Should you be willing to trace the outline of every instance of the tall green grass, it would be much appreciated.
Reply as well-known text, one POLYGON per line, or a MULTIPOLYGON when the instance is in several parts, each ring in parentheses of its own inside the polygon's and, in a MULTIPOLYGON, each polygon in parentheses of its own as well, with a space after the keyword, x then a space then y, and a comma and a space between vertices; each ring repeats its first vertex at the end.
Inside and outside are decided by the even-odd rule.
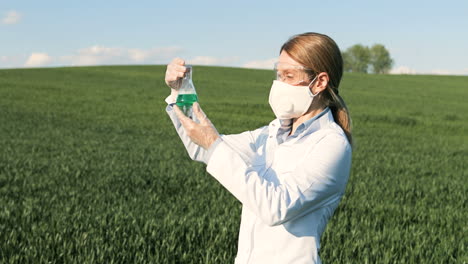
MULTIPOLYGON (((160 66, 95 67, 0 70, 0 262, 7 263, 232 263, 236 252, 241 204, 206 172, 204 165, 190 161, 165 112, 164 98, 170 93, 164 82, 165 67, 160 66)), ((345 196, 330 222, 322 239, 321 256, 324 263, 467 263, 467 198, 468 108, 466 101, 468 94, 468 77, 440 76, 397 76, 346 74, 340 90, 352 114, 355 141, 352 172, 345 196)), ((265 125, 274 118, 267 100, 273 74, 269 71, 195 66, 194 81, 202 107, 222 134, 238 133, 265 125)))

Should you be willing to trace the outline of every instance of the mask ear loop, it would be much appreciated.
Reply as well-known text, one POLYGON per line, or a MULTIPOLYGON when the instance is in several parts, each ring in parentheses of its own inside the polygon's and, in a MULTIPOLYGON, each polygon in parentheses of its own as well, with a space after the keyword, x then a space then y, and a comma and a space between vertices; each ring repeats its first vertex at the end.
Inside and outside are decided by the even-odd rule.
POLYGON ((318 95, 318 93, 314 95, 311 90, 310 88, 310 84, 311 86, 313 82, 317 79, 318 75, 316 75, 314 79, 310 82, 308 86, 310 95, 312 96, 310 97, 316 97, 314 96, 318 95))

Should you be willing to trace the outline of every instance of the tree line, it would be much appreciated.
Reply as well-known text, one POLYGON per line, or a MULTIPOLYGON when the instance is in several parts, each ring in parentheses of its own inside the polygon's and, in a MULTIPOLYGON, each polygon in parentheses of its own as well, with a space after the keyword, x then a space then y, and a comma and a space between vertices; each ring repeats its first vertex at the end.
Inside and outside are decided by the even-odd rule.
POLYGON ((367 73, 369 72, 377 74, 383 74, 388 73, 391 69, 394 62, 390 55, 389 51, 381 44, 374 44, 371 48, 360 44, 357 44, 352 46, 342 53, 344 64, 344 71, 349 72, 354 72, 367 73))

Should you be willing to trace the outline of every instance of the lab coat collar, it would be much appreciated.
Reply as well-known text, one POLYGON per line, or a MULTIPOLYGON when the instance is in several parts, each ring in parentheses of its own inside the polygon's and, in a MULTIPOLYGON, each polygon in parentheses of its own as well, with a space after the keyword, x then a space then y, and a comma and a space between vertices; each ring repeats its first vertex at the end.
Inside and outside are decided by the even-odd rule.
MULTIPOLYGON (((334 122, 333 114, 328 106, 324 110, 317 115, 301 124, 296 130, 294 134, 289 137, 295 138, 299 138, 305 135, 307 135, 319 130, 320 129, 329 126, 329 124, 334 122)), ((293 119, 283 120, 276 119, 269 123, 270 136, 274 136, 278 139, 278 143, 281 143, 286 140, 288 134, 292 127, 293 119)))
POLYGON ((334 122, 333 116, 329 108, 327 106, 324 110, 317 115, 301 124, 296 130, 294 134, 294 136, 298 136, 300 134, 305 131, 309 131, 309 133, 308 134, 316 131, 325 126, 329 126, 327 125, 331 122, 334 122))

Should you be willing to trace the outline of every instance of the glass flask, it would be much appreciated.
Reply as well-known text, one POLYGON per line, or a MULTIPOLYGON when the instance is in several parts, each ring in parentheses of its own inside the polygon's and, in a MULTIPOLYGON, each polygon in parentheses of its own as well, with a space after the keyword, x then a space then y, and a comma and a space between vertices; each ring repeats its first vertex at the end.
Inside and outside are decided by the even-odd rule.
POLYGON ((196 92, 195 87, 192 80, 192 75, 193 69, 191 65, 186 65, 186 71, 181 84, 176 102, 176 104, 183 112, 186 116, 192 118, 193 114, 192 106, 194 102, 197 102, 198 100, 196 92))

